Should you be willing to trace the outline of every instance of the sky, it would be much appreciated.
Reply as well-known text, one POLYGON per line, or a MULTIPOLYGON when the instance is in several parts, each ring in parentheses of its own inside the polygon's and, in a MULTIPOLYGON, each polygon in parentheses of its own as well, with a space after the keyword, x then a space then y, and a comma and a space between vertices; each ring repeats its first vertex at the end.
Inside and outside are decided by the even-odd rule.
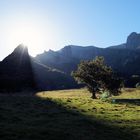
POLYGON ((14 50, 13 49, 22 43, 28 46, 30 55, 34 56, 39 53, 41 53, 45 50, 58 50, 62 48, 67 45, 74 45, 87 46, 92 45, 105 48, 109 46, 116 45, 126 42, 127 36, 132 32, 140 32, 140 19, 139 12, 140 0, 0 0, 0 61, 14 50))

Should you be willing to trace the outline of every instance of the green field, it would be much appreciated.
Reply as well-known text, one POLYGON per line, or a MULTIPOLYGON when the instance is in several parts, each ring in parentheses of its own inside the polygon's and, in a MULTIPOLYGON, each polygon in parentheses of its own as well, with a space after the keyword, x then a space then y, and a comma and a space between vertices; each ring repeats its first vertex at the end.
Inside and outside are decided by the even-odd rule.
POLYGON ((98 99, 94 100, 90 98, 91 94, 85 89, 79 89, 75 90, 69 90, 53 91, 41 92, 33 95, 21 94, 12 94, 0 95, 0 140, 80 140, 140 140, 140 108, 139 104, 131 103, 112 103, 112 99, 140 99, 140 90, 132 89, 124 89, 122 94, 120 96, 112 97, 108 100, 104 101, 98 99))

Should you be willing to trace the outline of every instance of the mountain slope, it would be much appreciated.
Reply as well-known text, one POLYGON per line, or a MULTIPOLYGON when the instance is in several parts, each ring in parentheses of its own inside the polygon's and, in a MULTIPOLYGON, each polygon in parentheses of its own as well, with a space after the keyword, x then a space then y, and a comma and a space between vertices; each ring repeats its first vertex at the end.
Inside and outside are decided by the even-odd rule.
POLYGON ((93 59, 97 56, 102 56, 104 57, 107 64, 107 65, 111 66, 114 70, 124 77, 130 77, 133 75, 140 75, 140 48, 139 50, 140 42, 140 34, 135 33, 131 33, 128 37, 126 43, 124 43, 120 45, 113 46, 106 48, 100 48, 93 46, 89 46, 85 47, 72 45, 67 46, 58 51, 53 51, 51 50, 47 52, 46 51, 43 53, 36 56, 35 59, 41 63, 45 65, 47 65, 53 68, 59 69, 60 70, 70 75, 70 73, 74 70, 76 70, 77 66, 80 62, 82 60, 89 60, 93 59))
POLYGON ((25 88, 29 88, 29 87, 33 88, 35 86, 34 79, 32 72, 31 62, 30 61, 30 57, 28 53, 28 49, 22 45, 19 45, 14 51, 1 62, 0 63, 0 90, 4 91, 5 90, 17 90, 25 88))
MULTIPOLYGON (((96 48, 92 47, 86 50, 85 47, 79 47, 78 45, 79 50, 76 55, 75 47, 77 51, 77 46, 71 48, 71 56, 65 56, 65 54, 63 50, 62 50, 59 52, 55 52, 54 51, 55 55, 50 54, 49 52, 38 55, 35 59, 39 61, 45 65, 47 65, 53 68, 56 68, 67 73, 71 73, 71 71, 76 69, 77 68, 77 64, 80 63, 81 60, 89 60, 93 59, 97 56, 103 56, 105 59, 106 63, 112 67, 115 70, 122 73, 129 75, 136 74, 140 74, 140 51, 139 49, 135 50, 127 49, 118 48, 120 49, 108 48, 105 49, 101 48, 96 48)), ((68 48, 63 48, 66 49, 68 48)), ((69 47, 71 47, 70 45, 69 47)))
POLYGON ((54 69, 51 69, 51 68, 40 63, 34 59, 30 57, 28 53, 28 49, 22 45, 19 45, 14 51, 1 62, 0 63, 0 91, 16 91, 28 89, 46 90, 59 89, 74 88, 76 85, 75 81, 73 79, 62 72, 58 70, 54 69))
POLYGON ((66 74, 56 69, 53 69, 40 63, 33 59, 32 60, 32 66, 34 78, 35 79, 36 87, 40 90, 46 90, 63 89, 76 88, 77 86, 77 85, 73 78, 66 74))

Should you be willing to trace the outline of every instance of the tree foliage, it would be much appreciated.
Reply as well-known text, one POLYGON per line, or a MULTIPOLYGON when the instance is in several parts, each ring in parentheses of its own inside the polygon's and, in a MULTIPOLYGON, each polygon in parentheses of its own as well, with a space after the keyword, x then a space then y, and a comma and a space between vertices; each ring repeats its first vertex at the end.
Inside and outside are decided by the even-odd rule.
POLYGON ((99 94, 102 90, 102 92, 107 91, 111 94, 116 95, 118 95, 120 92, 122 80, 116 76, 117 75, 113 72, 112 68, 105 65, 104 58, 102 57, 97 57, 93 60, 89 61, 80 61, 82 62, 78 65, 78 69, 74 72, 72 72, 72 75, 75 79, 77 81, 80 83, 86 84, 86 85, 88 89, 92 94, 92 98, 96 98, 96 93, 98 92, 99 94))

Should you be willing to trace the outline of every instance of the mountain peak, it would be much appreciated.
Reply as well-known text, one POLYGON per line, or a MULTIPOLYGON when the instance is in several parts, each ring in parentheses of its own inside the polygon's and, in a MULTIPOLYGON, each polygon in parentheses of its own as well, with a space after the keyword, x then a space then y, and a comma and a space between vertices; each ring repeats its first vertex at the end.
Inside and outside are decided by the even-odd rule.
POLYGON ((15 91, 27 88, 31 88, 35 86, 34 75, 33 75, 31 59, 28 53, 28 48, 25 46, 20 44, 20 45, 15 48, 13 52, 9 55, 1 62, 0 63, 0 90, 11 90, 15 91), (1 83, 5 82, 4 83, 4 84, 1 83))
POLYGON ((14 50, 14 52, 19 53, 27 52, 28 54, 28 50, 27 46, 26 46, 23 44, 19 44, 14 50))
POLYGON ((22 44, 19 45, 15 48, 13 52, 4 59, 3 58, 3 62, 17 61, 15 62, 20 63, 23 61, 24 61, 28 60, 30 56, 29 55, 27 46, 26 46, 22 44))
POLYGON ((131 32, 129 36, 134 36, 139 34, 136 32, 132 32, 132 34, 131 32))
POLYGON ((127 37, 126 48, 131 49, 135 49, 140 47, 140 34, 135 32, 133 32, 127 37))

